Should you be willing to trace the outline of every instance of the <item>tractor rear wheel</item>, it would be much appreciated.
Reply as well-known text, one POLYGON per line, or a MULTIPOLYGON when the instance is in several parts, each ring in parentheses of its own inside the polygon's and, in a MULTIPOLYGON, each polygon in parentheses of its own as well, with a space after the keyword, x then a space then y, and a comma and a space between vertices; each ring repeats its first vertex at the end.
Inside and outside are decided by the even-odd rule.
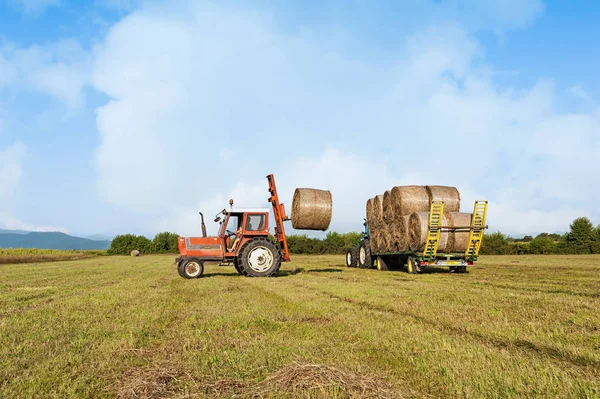
POLYGON ((236 257, 233 261, 234 266, 236 271, 240 274, 242 274, 242 273, 239 267, 238 260, 236 257))
POLYGON ((349 267, 357 267, 358 263, 358 250, 356 247, 352 247, 348 249, 346 256, 346 266, 349 267))
POLYGON ((271 241, 265 238, 255 238, 244 244, 238 255, 237 263, 241 273, 245 276, 250 277, 269 277, 275 274, 279 269, 281 265, 281 253, 279 247, 271 241))
POLYGON ((178 268, 179 275, 187 279, 198 278, 202 276, 204 269, 203 262, 195 258, 190 258, 192 259, 187 259, 180 262, 178 268))
POLYGON ((371 257, 371 252, 370 243, 368 239, 364 239, 360 241, 358 252, 359 252, 358 260, 358 264, 360 268, 372 268, 373 264, 371 257))

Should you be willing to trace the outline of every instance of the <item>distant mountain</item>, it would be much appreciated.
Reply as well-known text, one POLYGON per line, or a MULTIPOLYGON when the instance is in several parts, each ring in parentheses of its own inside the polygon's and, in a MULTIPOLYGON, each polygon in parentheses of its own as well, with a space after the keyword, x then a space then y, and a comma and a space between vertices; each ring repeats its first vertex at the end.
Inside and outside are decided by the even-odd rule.
POLYGON ((25 234, 29 233, 29 231, 19 230, 4 230, 0 229, 0 234, 25 234))
POLYGON ((69 250, 82 250, 109 249, 111 241, 107 240, 100 241, 71 236, 64 233, 56 232, 44 232, 6 233, 6 230, 0 230, 0 248, 33 248, 46 249, 69 250))

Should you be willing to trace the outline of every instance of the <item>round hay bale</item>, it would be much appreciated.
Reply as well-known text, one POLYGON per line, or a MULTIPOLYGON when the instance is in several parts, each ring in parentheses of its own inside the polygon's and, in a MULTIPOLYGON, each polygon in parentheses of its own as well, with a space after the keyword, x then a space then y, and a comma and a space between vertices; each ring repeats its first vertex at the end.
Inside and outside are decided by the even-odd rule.
POLYGON ((377 216, 376 217, 375 206, 374 206, 376 199, 374 198, 370 198, 366 203, 366 216, 369 227, 374 227, 378 225, 379 224, 377 216))
POLYGON ((378 238, 379 240, 379 248, 382 253, 390 252, 394 251, 392 246, 394 242, 392 230, 390 229, 388 225, 386 225, 380 229, 380 234, 378 238))
POLYGON ((375 221, 378 225, 383 223, 383 195, 378 195, 373 198, 373 209, 374 213, 375 221))
MULTIPOLYGON (((409 248, 413 251, 422 251, 425 247, 427 240, 427 236, 429 224, 429 212, 415 212, 410 216, 408 224, 409 248)), ((438 244, 438 252, 441 253, 447 252, 449 249, 448 245, 450 232, 442 230, 438 244)), ((444 212, 442 219, 442 226, 447 226, 451 223, 447 212, 444 212)))
POLYGON ((456 187, 446 186, 426 186, 430 204, 433 201, 444 201, 444 210, 447 212, 460 212, 460 194, 456 187))
POLYGON ((370 242, 371 252, 374 253, 378 253, 380 249, 379 240, 379 230, 376 228, 371 228, 370 226, 370 242))
POLYGON ((327 230, 330 224, 332 216, 332 197, 330 191, 307 188, 297 188, 294 193, 292 205, 292 226, 294 229, 313 230, 327 230))
POLYGON ((388 224, 393 222, 395 218, 395 215, 392 203, 391 191, 389 190, 383 194, 382 203, 382 209, 383 213, 382 218, 384 223, 388 224))
POLYGON ((397 220, 396 225, 397 232, 398 236, 397 243, 397 252, 404 252, 409 250, 409 233, 408 235, 409 227, 409 222, 410 216, 403 216, 397 220))
POLYGON ((409 216, 416 212, 428 212, 430 208, 429 194, 424 186, 397 186, 390 189, 391 196, 392 214, 396 217, 405 216, 409 216))
POLYGON ((139 250, 132 250, 130 254, 133 257, 137 257, 141 255, 139 254, 141 254, 139 250))
MULTIPOLYGON (((449 252, 462 252, 466 251, 469 241, 470 231, 456 231, 450 233, 449 244, 449 252)), ((470 226, 472 219, 472 213, 456 212, 449 213, 450 224, 453 226, 470 226)))

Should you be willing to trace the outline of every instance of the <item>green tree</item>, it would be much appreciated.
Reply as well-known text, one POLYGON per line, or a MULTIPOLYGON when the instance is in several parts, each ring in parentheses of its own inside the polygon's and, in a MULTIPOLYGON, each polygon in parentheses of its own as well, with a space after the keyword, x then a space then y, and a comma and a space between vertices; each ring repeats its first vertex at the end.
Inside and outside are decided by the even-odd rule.
POLYGON ((153 250, 154 253, 178 253, 178 240, 179 236, 177 233, 163 232, 157 234, 154 238, 152 242, 153 250))
POLYGON ((533 241, 533 237, 531 235, 527 235, 523 237, 522 242, 529 242, 533 241))
POLYGON ((108 251, 109 254, 114 255, 125 255, 129 253, 134 250, 138 250, 144 254, 153 253, 152 243, 149 239, 143 236, 138 236, 131 234, 126 234, 124 235, 118 235, 112 240, 110 249, 108 251))
POLYGON ((511 249, 507 237, 503 234, 499 232, 484 235, 482 244, 480 252, 482 254, 507 254, 511 253, 511 249))
POLYGON ((534 239, 529 243, 529 247, 530 253, 535 254, 551 254, 556 252, 557 245, 555 241, 551 238, 549 234, 545 233, 541 233, 534 239))
POLYGON ((574 220, 570 226, 570 231, 567 238, 568 245, 577 253, 586 254, 591 252, 591 246, 596 234, 595 230, 590 220, 586 217, 581 217, 574 220))

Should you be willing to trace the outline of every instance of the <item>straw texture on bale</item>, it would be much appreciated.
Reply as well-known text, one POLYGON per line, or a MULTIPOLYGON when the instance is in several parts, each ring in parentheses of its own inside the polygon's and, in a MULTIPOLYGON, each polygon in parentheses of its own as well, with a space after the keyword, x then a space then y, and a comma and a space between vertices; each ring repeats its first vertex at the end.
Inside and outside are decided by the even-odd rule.
MULTIPOLYGON (((469 241, 470 231, 456 231, 450 233, 449 244, 449 252, 462 252, 466 251, 469 241)), ((450 212, 449 216, 452 226, 470 226, 472 219, 472 213, 454 212, 450 212)))
POLYGON ((378 225, 382 224, 383 222, 383 195, 378 195, 373 198, 373 207, 375 220, 378 225))
MULTIPOLYGON (((412 251, 422 251, 425 247, 427 241, 427 237, 429 222, 429 212, 415 212, 410 216, 409 223, 409 246, 412 251)), ((447 251, 450 232, 442 230, 438 244, 438 252, 442 253, 447 251)), ((442 226, 448 226, 450 223, 448 212, 444 212, 442 219, 442 226)))
MULTIPOLYGON (((422 186, 396 186, 390 190, 391 209, 388 209, 387 212, 397 218, 401 216, 409 216, 415 212, 427 212, 430 208, 430 202, 428 193, 426 187, 422 186)), ((384 215, 386 211, 384 208, 384 215)))
POLYGON ((388 224, 393 222, 395 218, 394 208, 393 210, 392 203, 391 193, 388 189, 383 195, 382 204, 383 216, 382 218, 384 223, 388 224))
POLYGON ((460 196, 459 192, 456 187, 446 186, 425 186, 428 194, 429 202, 436 201, 444 201, 444 210, 448 212, 460 212, 460 196))
POLYGON ((370 226, 371 225, 374 223, 374 217, 373 202, 373 198, 371 198, 367 200, 366 205, 366 213, 365 211, 367 222, 368 220, 370 226))
POLYGON ((140 256, 140 251, 136 250, 132 250, 130 254, 133 258, 134 257, 140 256))
POLYGON ((330 191, 321 190, 309 188, 297 188, 294 193, 292 205, 292 226, 294 229, 313 230, 327 230, 330 224, 332 215, 332 197, 330 191))

